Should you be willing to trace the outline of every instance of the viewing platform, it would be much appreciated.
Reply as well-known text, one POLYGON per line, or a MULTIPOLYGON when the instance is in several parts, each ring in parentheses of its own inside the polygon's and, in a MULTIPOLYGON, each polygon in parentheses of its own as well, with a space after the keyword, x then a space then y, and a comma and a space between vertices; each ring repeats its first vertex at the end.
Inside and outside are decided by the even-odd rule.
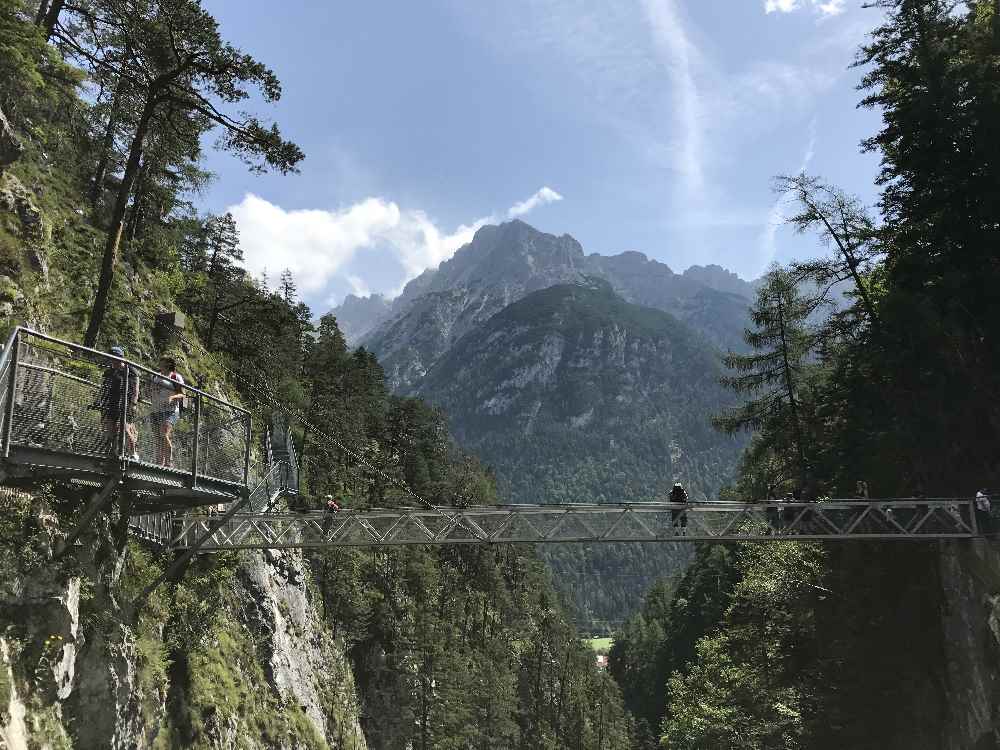
POLYGON ((24 328, 14 330, 0 358, 0 478, 7 485, 29 485, 53 479, 101 487, 110 481, 132 494, 132 512, 168 511, 231 503, 249 495, 251 446, 251 419, 248 411, 191 385, 179 385, 141 364, 61 340, 24 328), (169 455, 160 429, 164 419, 170 416, 155 394, 164 390, 182 395, 167 408, 180 410, 172 429, 173 455, 169 455), (125 384, 124 391, 113 388, 112 377, 125 384))

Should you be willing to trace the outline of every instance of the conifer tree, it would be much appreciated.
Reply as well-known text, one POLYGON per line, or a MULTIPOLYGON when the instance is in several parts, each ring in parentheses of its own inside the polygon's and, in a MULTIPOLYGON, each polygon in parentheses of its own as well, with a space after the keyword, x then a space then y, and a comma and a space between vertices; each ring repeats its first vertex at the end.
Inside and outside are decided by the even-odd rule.
POLYGON ((151 136, 160 131, 180 128, 186 138, 217 126, 222 132, 217 146, 231 151, 257 171, 270 167, 283 172, 293 171, 303 155, 296 145, 283 139, 275 125, 268 127, 252 115, 227 113, 226 107, 248 99, 251 86, 259 90, 266 102, 280 99, 280 82, 271 70, 221 39, 215 19, 201 7, 199 0, 160 0, 148 2, 101 0, 93 5, 73 5, 73 15, 82 17, 84 29, 119 27, 125 32, 107 37, 119 40, 123 47, 109 52, 94 39, 99 35, 78 33, 74 24, 61 18, 53 25, 53 35, 58 42, 92 69, 113 80, 127 79, 136 109, 123 118, 131 124, 124 172, 116 193, 101 264, 100 276, 84 342, 94 347, 107 310, 125 224, 126 213, 151 136))
POLYGON ((729 353, 723 362, 736 374, 723 379, 723 383, 737 393, 749 397, 746 403, 717 417, 714 421, 717 426, 730 434, 740 430, 761 431, 763 439, 791 447, 795 476, 803 487, 807 482, 809 471, 809 456, 807 417, 805 399, 808 358, 814 342, 807 323, 808 316, 816 309, 816 301, 802 296, 793 277, 786 270, 775 268, 768 273, 751 310, 751 319, 755 328, 745 330, 745 341, 753 351, 748 354, 729 353))

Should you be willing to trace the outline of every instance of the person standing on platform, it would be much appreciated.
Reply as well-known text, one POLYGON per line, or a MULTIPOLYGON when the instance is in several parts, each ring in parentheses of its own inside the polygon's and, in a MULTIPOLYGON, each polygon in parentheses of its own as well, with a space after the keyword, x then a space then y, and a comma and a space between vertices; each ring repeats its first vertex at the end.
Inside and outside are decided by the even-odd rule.
POLYGON ((176 370, 176 361, 168 355, 160 358, 158 370, 161 375, 153 377, 151 391, 152 410, 150 416, 151 427, 156 431, 157 456, 156 460, 162 467, 172 468, 173 452, 172 432, 181 415, 181 408, 184 397, 183 389, 184 379, 176 370))
POLYGON ((983 488, 977 491, 975 498, 975 510, 977 523, 980 534, 984 536, 990 536, 992 533, 991 500, 989 496, 983 488))
POLYGON ((124 431, 126 454, 133 460, 138 460, 139 456, 136 451, 137 441, 137 431, 134 423, 129 421, 139 397, 139 383, 137 374, 124 359, 124 349, 119 346, 114 346, 108 351, 116 358, 105 370, 95 406, 101 411, 102 420, 110 451, 115 452, 119 449, 118 438, 124 431))

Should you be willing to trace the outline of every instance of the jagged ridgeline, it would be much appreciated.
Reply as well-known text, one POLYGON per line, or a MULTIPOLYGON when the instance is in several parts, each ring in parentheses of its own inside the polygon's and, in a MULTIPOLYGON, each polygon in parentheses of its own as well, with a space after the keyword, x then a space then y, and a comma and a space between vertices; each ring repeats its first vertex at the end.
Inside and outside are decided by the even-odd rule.
MULTIPOLYGON (((368 330, 359 340, 378 354, 391 385, 442 407, 459 442, 495 470, 502 499, 520 502, 640 502, 663 498, 674 480, 686 483, 693 499, 713 499, 733 475, 742 442, 716 432, 710 418, 734 401, 720 386, 722 348, 739 348, 753 286, 718 267, 693 268, 681 275, 635 251, 614 256, 586 255, 575 238, 542 233, 521 221, 485 227, 449 261, 413 280, 389 308, 381 298, 352 299, 333 312, 354 322, 366 313, 368 330)), ((652 580, 681 571, 690 553, 675 545, 571 545, 542 551, 554 570, 557 587, 570 598, 582 623, 597 630, 635 609, 652 580)))
MULTIPOLYGON (((93 489, 56 480, 43 486, 0 487, 0 748, 191 748, 384 749, 423 747, 627 749, 630 731, 616 684, 594 666, 531 550, 417 548, 374 554, 365 550, 207 554, 198 557, 180 579, 158 587, 137 611, 127 605, 168 567, 172 557, 125 535, 125 498, 119 496, 58 560, 57 545, 76 524, 93 489)), ((253 410, 254 425, 269 424, 277 399, 352 449, 347 453, 294 426, 305 457, 303 505, 334 491, 346 507, 398 504, 404 482, 428 497, 451 498, 472 484, 487 499, 495 494, 490 477, 448 438, 440 414, 417 400, 390 396, 378 362, 368 352, 349 353, 332 316, 314 332, 310 310, 298 300, 293 279, 284 274, 277 290, 248 278, 241 268, 238 237, 231 217, 202 216, 187 200, 207 178, 200 157, 212 119, 189 108, 195 101, 224 105, 213 84, 235 97, 236 75, 258 76, 272 98, 280 90, 269 71, 246 56, 211 85, 212 66, 170 79, 197 89, 171 90, 143 117, 152 68, 170 70, 177 53, 208 45, 216 55, 230 55, 211 16, 194 0, 153 3, 28 3, 0 0, 0 335, 21 323, 78 342, 89 328, 99 349, 120 343, 130 359, 151 364, 167 352, 190 384, 253 410), (102 250, 113 249, 104 313, 96 326, 92 314, 101 275, 102 250), (155 334, 158 314, 186 312, 187 327, 166 337, 155 334), (365 470, 354 458, 360 451, 381 473, 365 470)), ((278 133, 262 126, 220 141, 246 158, 256 145, 245 140, 278 133)))

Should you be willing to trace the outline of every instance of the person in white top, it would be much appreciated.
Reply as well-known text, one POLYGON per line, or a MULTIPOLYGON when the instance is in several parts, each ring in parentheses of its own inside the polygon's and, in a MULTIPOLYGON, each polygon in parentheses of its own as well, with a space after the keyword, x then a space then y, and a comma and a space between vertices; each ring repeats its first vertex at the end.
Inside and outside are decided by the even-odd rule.
POLYGON ((981 489, 977 491, 975 498, 975 510, 977 518, 977 523, 980 533, 984 535, 990 535, 992 531, 991 504, 991 500, 985 489, 981 489))
POLYGON ((157 445, 158 449, 157 463, 165 467, 172 467, 173 452, 172 433, 174 426, 180 418, 181 408, 184 397, 183 390, 184 379, 176 370, 176 361, 168 355, 160 358, 159 367, 160 376, 154 377, 151 386, 151 408, 150 420, 153 427, 158 433, 157 445))

